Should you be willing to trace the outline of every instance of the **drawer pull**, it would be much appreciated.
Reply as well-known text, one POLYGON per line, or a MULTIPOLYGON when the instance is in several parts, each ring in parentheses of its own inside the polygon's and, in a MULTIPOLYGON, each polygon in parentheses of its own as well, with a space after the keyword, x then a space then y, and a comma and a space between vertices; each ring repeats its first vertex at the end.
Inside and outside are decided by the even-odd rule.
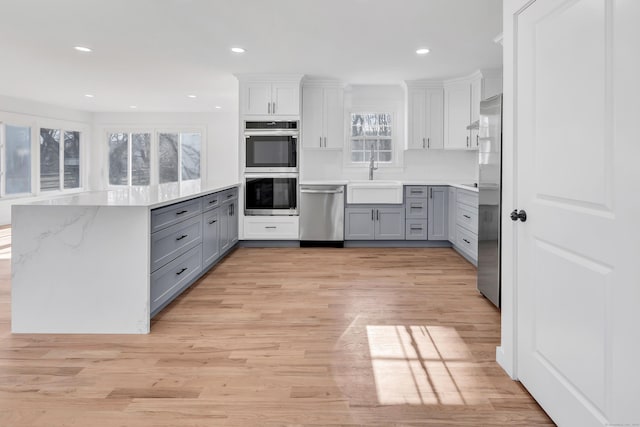
POLYGON ((217 199, 212 199, 214 200, 210 200, 209 203, 210 204, 216 203, 217 201, 217 199))
POLYGON ((413 204, 412 203, 411 208, 419 209, 423 206, 420 204, 413 204))
POLYGON ((180 237, 176 238, 176 241, 182 240, 183 239, 189 236, 187 235, 181 235, 180 237))
POLYGON ((188 212, 188 210, 184 210, 177 212, 176 215, 181 215, 188 212))
POLYGON ((421 226, 411 226, 410 229, 413 230, 421 230, 424 228, 421 226))
POLYGON ((230 194, 226 196, 228 197, 226 198, 231 198, 235 195, 232 194, 230 194))
POLYGON ((265 226, 265 229, 275 229, 278 227, 274 226, 265 226))
POLYGON ((217 222, 217 220, 213 220, 208 222, 210 224, 215 224, 213 223, 217 222))
POLYGON ((464 239, 462 240, 468 244, 472 243, 466 239, 462 238, 464 239))
POLYGON ((465 214, 463 214, 464 217, 468 219, 471 219, 471 217, 465 214))
POLYGON ((176 275, 180 275, 187 270, 187 268, 182 268, 178 273, 177 271, 176 275))
POLYGON ((421 190, 411 190, 410 193, 413 194, 423 194, 423 191, 421 190))

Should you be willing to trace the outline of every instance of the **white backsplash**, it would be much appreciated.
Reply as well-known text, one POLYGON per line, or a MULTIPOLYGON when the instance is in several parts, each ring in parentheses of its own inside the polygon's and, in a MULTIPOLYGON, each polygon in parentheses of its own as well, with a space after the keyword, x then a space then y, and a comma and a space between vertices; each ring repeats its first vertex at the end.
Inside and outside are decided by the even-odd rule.
MULTIPOLYGON (((374 173, 375 179, 389 179, 410 181, 423 180, 462 182, 477 182, 478 174, 478 151, 416 150, 409 150, 404 152, 404 167, 388 167, 381 166, 374 173)), ((301 164, 301 181, 328 180, 362 180, 368 178, 368 166, 354 167, 344 165, 343 154, 341 150, 303 150, 301 164)))

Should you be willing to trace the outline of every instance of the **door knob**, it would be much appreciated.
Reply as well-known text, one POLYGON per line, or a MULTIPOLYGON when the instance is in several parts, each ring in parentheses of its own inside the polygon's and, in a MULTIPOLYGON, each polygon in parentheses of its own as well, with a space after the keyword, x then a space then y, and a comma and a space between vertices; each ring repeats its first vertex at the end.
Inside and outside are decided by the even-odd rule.
POLYGON ((522 210, 518 211, 519 210, 515 209, 511 212, 510 217, 512 221, 517 221, 519 218, 522 222, 526 222, 527 218, 527 216, 526 211, 522 210))

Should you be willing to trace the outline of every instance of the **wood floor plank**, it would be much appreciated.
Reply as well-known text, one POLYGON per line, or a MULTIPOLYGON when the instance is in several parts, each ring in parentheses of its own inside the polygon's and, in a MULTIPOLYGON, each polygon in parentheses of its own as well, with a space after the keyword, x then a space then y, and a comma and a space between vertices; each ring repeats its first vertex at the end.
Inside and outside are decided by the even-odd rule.
MULTIPOLYGON (((450 248, 423 249, 241 248, 234 252, 152 320, 151 335, 11 335, 10 331, 10 259, 0 259, 0 404, 0 425, 14 426, 203 426, 360 425, 383 426, 478 426, 483 425, 550 426, 552 422, 519 383, 511 381, 495 361, 495 348, 500 342, 500 314, 475 288, 476 269, 450 248)), ((3 232, 10 239, 10 229, 3 232)))

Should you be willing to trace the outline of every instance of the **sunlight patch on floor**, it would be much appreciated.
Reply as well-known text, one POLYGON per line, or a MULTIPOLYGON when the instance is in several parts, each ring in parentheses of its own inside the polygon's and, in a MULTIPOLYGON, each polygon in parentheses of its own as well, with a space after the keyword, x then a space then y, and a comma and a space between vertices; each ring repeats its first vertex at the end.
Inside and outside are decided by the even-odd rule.
POLYGON ((483 380, 481 372, 469 372, 468 363, 472 360, 466 345, 453 327, 433 326, 367 325, 366 329, 375 384, 379 403, 385 405, 399 405, 403 404, 420 405, 440 404, 451 405, 467 405, 480 403, 477 394, 478 388, 483 380))

